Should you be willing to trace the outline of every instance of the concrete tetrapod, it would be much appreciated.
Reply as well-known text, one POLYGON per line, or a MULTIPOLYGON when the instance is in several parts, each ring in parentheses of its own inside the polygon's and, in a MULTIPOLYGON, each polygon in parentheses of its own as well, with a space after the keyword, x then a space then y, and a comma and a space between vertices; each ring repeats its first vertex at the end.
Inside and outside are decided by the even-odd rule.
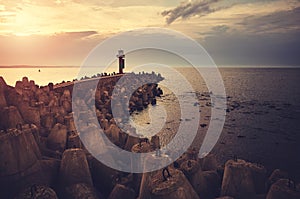
POLYGON ((9 129, 6 134, 0 136, 0 151, 3 153, 0 153, 0 176, 13 175, 25 170, 37 162, 37 152, 34 150, 38 150, 38 148, 34 138, 32 134, 31 135, 16 129, 9 129))
POLYGON ((104 130, 106 131, 106 133, 113 143, 118 144, 119 144, 120 140, 119 137, 120 131, 119 127, 115 124, 111 124, 108 129, 104 130))
POLYGON ((33 185, 29 187, 28 187, 21 192, 20 193, 15 199, 58 199, 58 198, 55 191, 49 187, 48 186, 40 185, 33 185))
MULTIPOLYGON (((91 155, 89 155, 87 156, 93 180, 94 185, 104 196, 108 196, 111 192, 114 187, 114 185, 115 179, 118 174, 119 173, 115 170, 105 165, 101 162, 91 155)), ((100 157, 103 158, 112 158, 110 157, 100 157)))
POLYGON ((139 143, 140 139, 141 138, 129 135, 126 142, 124 149, 128 151, 130 151, 135 144, 139 143))
POLYGON ((81 143, 79 135, 75 132, 72 133, 71 132, 69 136, 68 134, 67 144, 67 148, 81 148, 81 143))
POLYGON ((183 162, 180 167, 197 193, 201 199, 214 198, 219 195, 221 182, 220 178, 216 171, 201 171, 200 165, 199 165, 198 161, 194 160, 188 160, 184 162, 183 162))
POLYGON ((272 173, 268 179, 267 184, 268 188, 271 188, 269 187, 280 179, 288 179, 288 173, 279 169, 275 169, 272 173))
POLYGON ((58 123, 52 129, 47 139, 47 147, 52 150, 57 151, 63 152, 64 151, 66 147, 67 137, 67 130, 66 126, 58 123))
POLYGON ((8 194, 12 194, 15 192, 10 192, 22 187, 28 183, 33 183, 42 181, 43 176, 40 175, 41 169, 38 159, 40 155, 39 149, 31 132, 29 131, 26 132, 15 129, 9 129, 7 133, 0 136, 0 151, 3 153, 0 153, 0 194, 4 197, 6 196, 1 193, 8 194))
POLYGON ((65 194, 66 199, 98 199, 98 197, 94 188, 90 185, 88 185, 84 183, 80 183, 76 184, 66 187, 66 196, 65 194))
POLYGON ((224 196, 231 196, 235 198, 253 198, 255 194, 255 189, 253 180, 252 175, 250 171, 245 165, 245 161, 240 160, 234 161, 235 160, 230 160, 226 162, 225 166, 224 175, 222 183, 222 188, 221 195, 224 196))
POLYGON ((198 195, 197 194, 184 175, 180 170, 173 169, 169 171, 171 175, 167 180, 164 180, 163 175, 162 177, 161 173, 157 173, 151 180, 151 198, 156 199, 183 199, 181 198, 190 199, 199 199, 198 195))
POLYGON ((63 154, 59 172, 60 179, 60 183, 62 187, 66 187, 72 185, 80 183, 84 183, 88 185, 93 185, 88 163, 86 157, 86 155, 82 149, 66 149, 63 154))
POLYGON ((1 121, 0 119, 1 125, 5 128, 3 129, 16 128, 16 126, 20 124, 24 124, 24 121, 20 114, 18 110, 15 106, 8 106, 10 107, 6 107, 3 109, 3 113, 1 115, 1 121))
POLYGON ((25 104, 22 100, 22 102, 18 103, 17 107, 21 115, 24 120, 25 123, 30 124, 34 124, 38 126, 39 128, 41 125, 41 119, 40 112, 39 108, 34 107, 30 107, 26 102, 25 104))
POLYGON ((22 128, 24 129, 29 129, 31 132, 35 140, 38 145, 40 144, 40 134, 39 129, 36 125, 32 124, 25 124, 22 128), (24 127, 25 125, 25 128, 24 127))
POLYGON ((46 128, 46 129, 50 131, 51 130, 55 123, 55 115, 53 113, 49 112, 48 112, 42 116, 41 119, 41 125, 46 128))
POLYGON ((297 189, 296 185, 291 181, 287 179, 280 179, 272 185, 267 195, 266 199, 299 199, 300 197, 300 190, 299 188, 297 189))
POLYGON ((215 155, 211 154, 209 154, 204 157, 205 158, 200 159, 201 169, 204 171, 208 171, 217 170, 218 165, 215 155))
POLYGON ((252 198, 257 193, 263 192, 265 185, 266 171, 264 167, 238 159, 239 160, 230 160, 226 162, 222 184, 222 188, 221 195, 224 196, 231 196, 235 198, 252 198))
POLYGON ((70 115, 64 116, 64 122, 67 127, 68 132, 76 131, 76 127, 74 121, 73 115, 72 114, 68 114, 70 115))
POLYGON ((7 102, 5 97, 5 93, 7 89, 7 85, 5 81, 1 75, 0 78, 0 110, 5 107, 7 107, 7 102))
POLYGON ((131 199, 135 199, 135 194, 134 190, 133 190, 130 188, 120 184, 116 184, 114 188, 108 198, 109 199, 118 199, 122 198, 131 199))
POLYGON ((160 149, 161 145, 160 147, 160 140, 159 136, 155 135, 151 137, 151 141, 152 147, 154 150, 160 149))
MULTIPOLYGON (((151 152, 152 148, 151 149, 151 144, 148 142, 142 142, 142 140, 139 141, 141 142, 132 146, 131 152, 136 153, 146 153, 151 152)), ((139 192, 142 178, 143 174, 139 174, 141 173, 137 174, 133 174, 133 182, 132 186, 136 192, 139 192)), ((137 169, 133 167, 136 167, 143 166, 143 163, 141 159, 141 163, 137 165, 133 165, 133 163, 131 163, 133 169, 137 169)))
POLYGON ((155 176, 157 172, 146 172, 148 173, 143 173, 142 177, 141 182, 139 193, 139 195, 138 199, 151 199, 151 192, 150 188, 151 178, 152 180, 153 176, 155 176))
MULTIPOLYGON (((159 170, 151 172, 144 172, 142 175, 142 177, 139 192, 139 199, 151 199, 152 197, 151 190, 152 192, 152 182, 155 176, 160 175, 158 174, 162 175, 162 169, 159 170)), ((148 168, 155 167, 159 167, 161 168, 160 164, 164 164, 164 159, 168 159, 168 156, 164 154, 161 154, 159 150, 156 151, 159 152, 155 154, 157 155, 152 156, 151 157, 145 160, 144 167, 147 171, 148 168), (163 158, 162 160, 158 161, 156 160, 160 159, 163 158)))

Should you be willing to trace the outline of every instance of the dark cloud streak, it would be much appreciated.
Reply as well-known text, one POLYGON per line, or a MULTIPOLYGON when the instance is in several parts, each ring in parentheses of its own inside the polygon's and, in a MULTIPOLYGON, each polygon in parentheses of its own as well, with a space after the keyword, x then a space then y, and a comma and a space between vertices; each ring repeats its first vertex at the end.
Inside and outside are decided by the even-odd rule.
POLYGON ((265 33, 284 32, 296 30, 300 30, 300 7, 297 7, 291 10, 275 12, 267 15, 261 16, 250 16, 245 18, 242 22, 238 23, 238 25, 240 25, 244 27, 246 32, 259 33, 257 34, 265 33))
POLYGON ((169 24, 173 23, 176 20, 180 18, 185 19, 195 15, 199 15, 202 16, 210 13, 216 11, 216 10, 211 7, 212 5, 213 4, 220 1, 221 0, 208 0, 204 1, 202 0, 199 0, 195 1, 182 3, 178 6, 175 8, 170 10, 166 10, 161 13, 163 15, 162 16, 166 17, 166 23, 169 24))
POLYGON ((238 4, 252 3, 259 2, 266 2, 279 1, 277 0, 197 0, 189 1, 187 0, 176 7, 172 9, 163 11, 161 15, 166 18, 166 23, 169 25, 178 19, 186 19, 193 16, 199 16, 201 17, 217 11, 218 11, 232 7, 238 4))
POLYGON ((53 36, 60 37, 65 37, 69 38, 67 37, 74 38, 81 38, 79 39, 94 35, 96 35, 99 33, 96 31, 78 31, 76 32, 65 32, 57 33, 53 36))

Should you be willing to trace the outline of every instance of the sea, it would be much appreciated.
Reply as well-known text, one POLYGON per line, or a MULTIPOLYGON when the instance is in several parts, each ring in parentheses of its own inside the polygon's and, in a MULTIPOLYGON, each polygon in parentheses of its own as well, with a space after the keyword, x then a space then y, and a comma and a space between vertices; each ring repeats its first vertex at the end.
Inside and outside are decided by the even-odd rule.
MULTIPOLYGON (((295 179, 299 182, 300 176, 300 68, 270 67, 228 67, 224 68, 218 68, 224 83, 226 93, 227 107, 224 126, 220 137, 210 153, 215 154, 220 164, 224 164, 229 159, 235 157, 263 165, 267 168, 269 172, 277 168, 282 169, 289 172, 291 179, 295 179)), ((182 92, 176 94, 164 86, 162 86, 164 94, 157 101, 157 105, 149 107, 141 112, 137 112, 132 115, 132 121, 141 126, 146 127, 156 122, 155 117, 164 118, 159 115, 148 114, 160 108, 165 107, 168 116, 162 129, 158 129, 162 144, 167 144, 175 135, 181 120, 189 121, 196 118, 182 118, 178 102, 181 98, 185 98, 188 93, 182 92)), ((207 88, 206 84, 192 68, 181 68, 174 72, 182 75, 172 75, 173 71, 168 73, 162 83, 167 83, 181 87, 182 78, 186 79, 192 84, 193 92, 200 102, 194 106, 199 110, 201 120, 199 124, 206 124, 199 127, 198 133, 201 136, 194 138, 201 140, 205 134, 209 126, 211 113, 210 92, 207 88)), ((79 69, 72 67, 59 67, 55 68, 0 68, 1 74, 8 85, 14 86, 17 80, 21 80, 23 76, 27 76, 30 80, 34 80, 37 85, 47 85, 49 82, 58 83, 78 78, 79 69)), ((196 141, 192 144, 197 145, 201 145, 201 141, 196 141)), ((186 132, 186 136, 189 136, 189 132, 186 132)))

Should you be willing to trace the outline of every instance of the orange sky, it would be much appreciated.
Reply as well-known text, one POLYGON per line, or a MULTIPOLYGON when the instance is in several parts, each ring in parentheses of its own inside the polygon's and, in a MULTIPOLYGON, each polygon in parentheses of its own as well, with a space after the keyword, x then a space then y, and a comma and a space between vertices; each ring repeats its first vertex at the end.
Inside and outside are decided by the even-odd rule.
MULTIPOLYGON (((300 3, 296 0, 259 1, 253 0, 188 0, 183 3, 179 3, 183 0, 124 0, 120 1, 112 0, 103 1, 99 0, 12 0, 6 1, 0 0, 0 66, 7 65, 80 65, 91 49, 106 38, 123 31, 144 27, 159 27, 170 28, 181 32, 197 40, 211 51, 213 57, 222 64, 231 59, 230 55, 223 57, 222 50, 215 42, 211 41, 212 37, 225 38, 220 43, 233 38, 242 38, 248 35, 250 39, 264 39, 264 36, 293 33, 299 29, 298 19, 289 19, 293 14, 297 16, 300 3), (275 18, 278 24, 271 22, 275 18), (161 14, 165 11, 168 15, 161 14)), ((243 48, 237 45, 232 51, 243 48)))

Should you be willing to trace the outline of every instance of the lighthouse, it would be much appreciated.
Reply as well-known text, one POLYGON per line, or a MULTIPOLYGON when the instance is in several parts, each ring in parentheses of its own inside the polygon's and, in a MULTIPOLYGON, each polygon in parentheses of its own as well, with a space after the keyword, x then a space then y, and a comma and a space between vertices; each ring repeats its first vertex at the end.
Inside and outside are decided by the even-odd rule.
POLYGON ((123 50, 119 50, 117 55, 116 55, 119 59, 119 74, 123 74, 123 70, 125 67, 125 55, 123 50))

